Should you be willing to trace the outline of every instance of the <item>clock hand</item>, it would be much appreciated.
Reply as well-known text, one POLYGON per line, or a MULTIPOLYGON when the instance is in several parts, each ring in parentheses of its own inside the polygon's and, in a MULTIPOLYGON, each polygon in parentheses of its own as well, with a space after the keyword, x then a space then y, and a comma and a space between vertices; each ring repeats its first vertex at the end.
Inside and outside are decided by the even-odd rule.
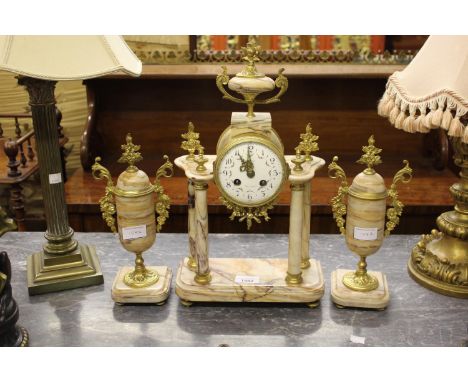
POLYGON ((255 175, 254 166, 251 158, 251 154, 249 149, 248 148, 246 164, 246 169, 247 175, 249 178, 253 178, 255 175))
POLYGON ((240 172, 242 172, 246 171, 246 162, 239 153, 237 154, 242 164, 241 165, 239 169, 240 169, 240 172))

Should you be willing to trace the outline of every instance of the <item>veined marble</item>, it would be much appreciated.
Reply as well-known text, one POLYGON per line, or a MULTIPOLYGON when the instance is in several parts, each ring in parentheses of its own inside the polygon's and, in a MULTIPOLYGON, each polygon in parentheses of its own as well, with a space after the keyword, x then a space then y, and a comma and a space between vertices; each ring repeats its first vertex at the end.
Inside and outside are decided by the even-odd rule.
POLYGON ((379 285, 377 289, 367 292, 360 292, 351 290, 344 285, 342 281, 344 275, 350 272, 354 272, 354 270, 344 269, 338 269, 332 272, 331 281, 331 296, 334 303, 344 307, 352 307, 374 309, 383 309, 388 305, 390 297, 387 281, 385 275, 381 272, 369 271, 367 272, 377 278, 379 285))
POLYGON ((159 276, 158 282, 148 287, 140 288, 132 288, 124 283, 124 275, 132 271, 135 267, 127 266, 119 269, 119 270, 113 282, 111 295, 113 300, 118 303, 125 304, 143 303, 156 304, 160 304, 167 300, 170 290, 172 275, 172 269, 166 266, 146 266, 147 269, 157 272, 159 276))
POLYGON ((199 301, 210 302, 276 302, 299 303, 309 303, 318 301, 324 294, 324 281, 319 261, 311 260, 311 266, 302 272, 303 282, 299 285, 288 285, 285 280, 288 263, 287 259, 269 258, 210 258, 210 267, 212 279, 208 285, 199 285, 194 280, 195 273, 188 268, 187 263, 187 257, 179 265, 176 282, 176 293, 181 299, 193 302, 199 301), (236 282, 236 277, 242 277, 253 278, 259 281, 252 284, 248 282, 236 282))

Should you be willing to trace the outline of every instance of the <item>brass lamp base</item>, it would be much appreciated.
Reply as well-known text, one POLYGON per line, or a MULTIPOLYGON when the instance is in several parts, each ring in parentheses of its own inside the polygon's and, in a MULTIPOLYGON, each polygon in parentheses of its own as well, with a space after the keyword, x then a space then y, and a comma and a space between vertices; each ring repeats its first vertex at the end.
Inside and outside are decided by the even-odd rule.
POLYGON ((27 262, 27 267, 28 289, 29 295, 34 295, 76 288, 102 284, 103 278, 98 258, 94 247, 83 244, 79 244, 77 249, 69 254, 63 255, 48 255, 43 252, 36 253, 28 257, 27 262))
POLYGON ((445 234, 434 229, 429 235, 424 235, 414 248, 408 263, 408 271, 410 275, 415 281, 428 288, 436 292, 446 295, 462 298, 468 298, 468 241, 445 234))

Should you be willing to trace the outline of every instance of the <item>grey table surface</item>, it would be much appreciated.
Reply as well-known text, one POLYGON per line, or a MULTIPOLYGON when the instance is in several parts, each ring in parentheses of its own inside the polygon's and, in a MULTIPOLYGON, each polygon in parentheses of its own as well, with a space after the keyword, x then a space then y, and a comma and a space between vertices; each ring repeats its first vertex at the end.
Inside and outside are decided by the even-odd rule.
MULTIPOLYGON (((391 294, 389 307, 384 311, 376 311, 353 309, 337 309, 330 299, 330 274, 336 268, 354 268, 358 258, 347 249, 343 238, 337 235, 312 235, 310 254, 321 262, 325 283, 325 293, 320 307, 313 309, 294 304, 247 304, 227 303, 195 304, 189 308, 182 306, 174 292, 174 278, 168 303, 162 306, 144 305, 116 305, 111 298, 111 285, 119 267, 133 263, 133 256, 122 248, 117 237, 109 233, 76 233, 75 237, 82 242, 96 246, 106 282, 102 285, 36 296, 28 296, 26 277, 26 257, 42 248, 43 233, 30 233, 7 233, 0 240, 0 250, 8 251, 13 267, 13 293, 20 310, 20 324, 28 329, 30 336, 30 346, 300 346, 466 346, 468 342, 468 301, 440 295, 424 288, 412 280, 407 273, 406 266, 411 249, 418 240, 418 236, 393 236, 386 239, 380 251, 369 258, 369 268, 382 271, 386 274, 391 294), (350 339, 352 335, 365 338, 365 345, 353 343, 350 339)), ((210 255, 214 257, 287 257, 288 235, 226 234, 211 234, 209 240, 210 255)), ((155 245, 144 255, 147 265, 170 265, 175 273, 180 260, 187 255, 188 247, 187 234, 158 234, 155 245)))

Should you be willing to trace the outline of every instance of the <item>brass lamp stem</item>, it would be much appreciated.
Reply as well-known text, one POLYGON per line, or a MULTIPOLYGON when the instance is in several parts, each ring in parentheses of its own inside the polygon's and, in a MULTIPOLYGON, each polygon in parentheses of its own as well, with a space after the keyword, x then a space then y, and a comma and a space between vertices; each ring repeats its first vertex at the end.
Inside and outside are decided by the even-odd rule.
POLYGON ((44 246, 44 253, 52 255, 65 255, 77 249, 78 243, 73 237, 73 231, 69 226, 67 210, 65 202, 64 184, 62 178, 62 166, 61 162, 59 140, 56 122, 56 112, 54 92, 56 82, 25 77, 19 77, 18 83, 26 88, 29 94, 36 141, 36 147, 39 165, 39 169, 43 196, 47 228, 45 235, 47 242, 44 246))

